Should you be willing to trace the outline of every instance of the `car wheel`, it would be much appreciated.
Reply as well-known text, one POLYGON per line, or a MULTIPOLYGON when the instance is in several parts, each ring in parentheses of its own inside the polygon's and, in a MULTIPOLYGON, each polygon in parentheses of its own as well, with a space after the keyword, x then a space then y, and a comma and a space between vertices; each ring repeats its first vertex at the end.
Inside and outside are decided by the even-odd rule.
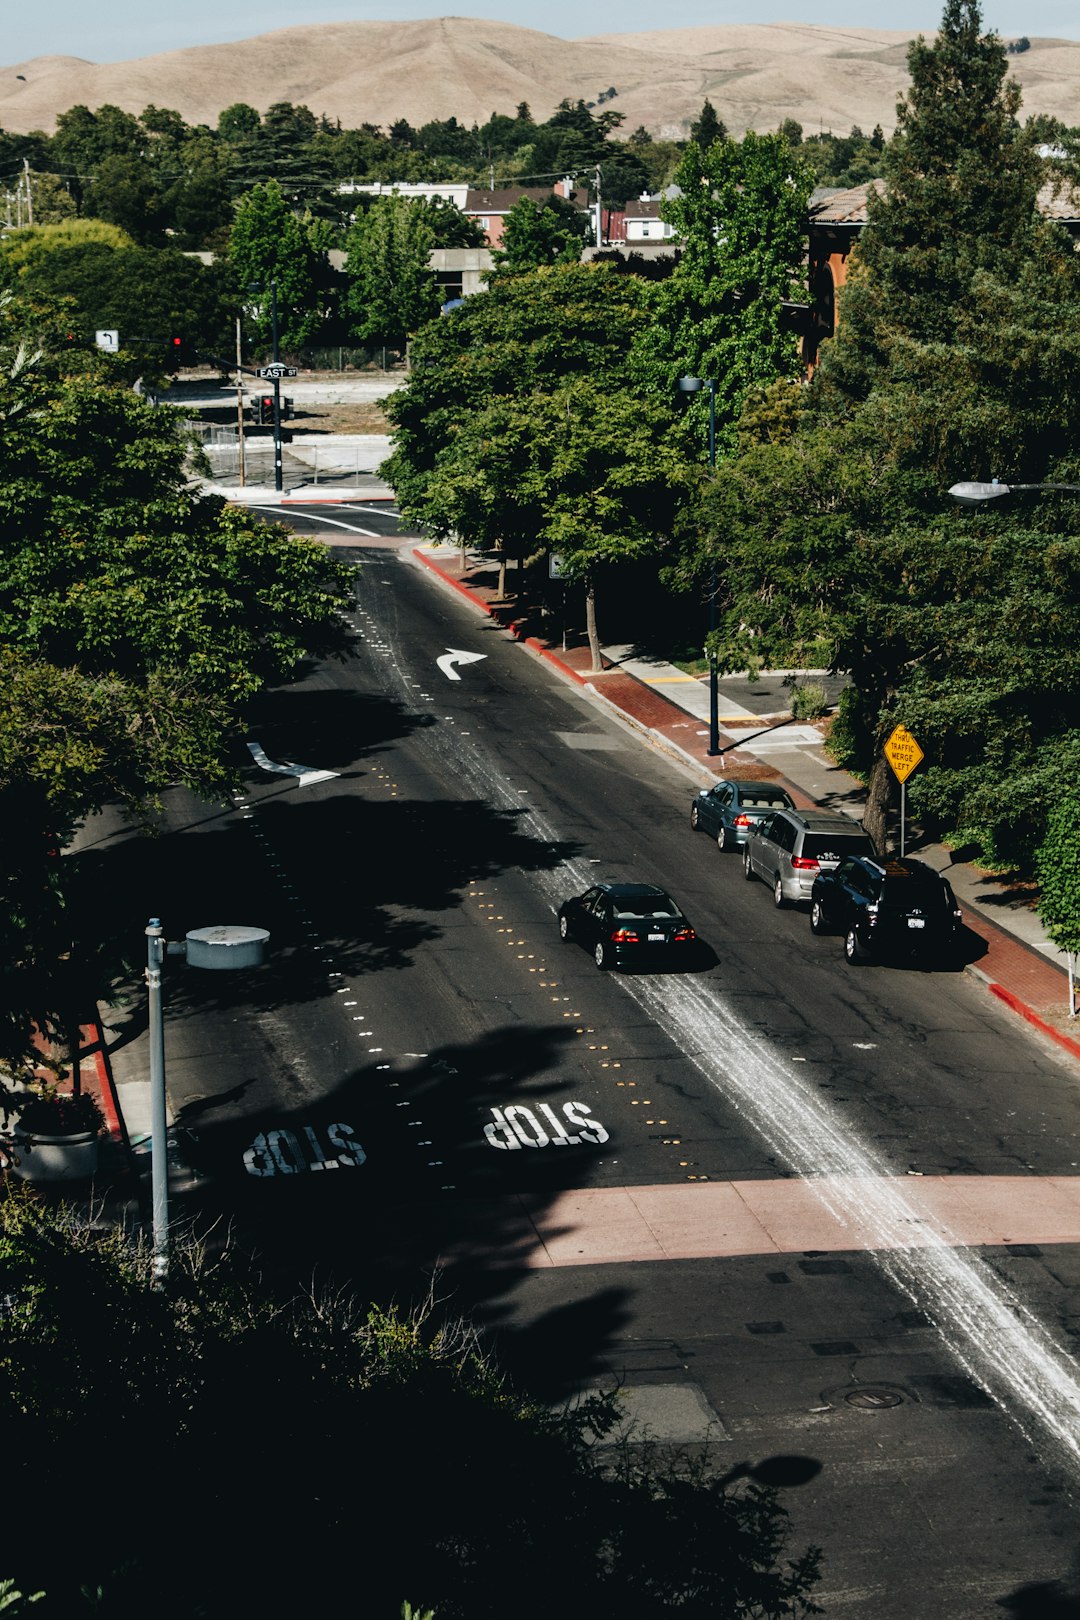
POLYGON ((777 873, 774 880, 773 891, 773 896, 774 904, 777 909, 783 909, 788 904, 784 893, 781 873, 777 873))
POLYGON ((828 926, 823 908, 820 900, 814 899, 811 904, 810 921, 811 932, 816 935, 821 935, 828 932, 828 926))
POLYGON ((850 927, 846 933, 844 943, 844 951, 847 961, 851 964, 857 964, 866 960, 866 953, 859 939, 855 927, 850 927))
POLYGON ((606 969, 608 965, 607 953, 603 941, 598 941, 595 947, 594 958, 597 967, 602 970, 606 969))
POLYGON ((722 822, 717 833, 717 847, 720 852, 723 853, 728 849, 727 830, 722 822))
POLYGON ((690 817, 691 830, 698 830, 700 822, 699 808, 696 802, 691 806, 690 817))
POLYGON ((746 881, 752 881, 755 875, 753 869, 749 850, 744 848, 743 863, 743 876, 746 881))
POLYGON ((559 931, 560 937, 563 942, 568 942, 570 938, 570 926, 569 921, 565 914, 559 917, 559 931))

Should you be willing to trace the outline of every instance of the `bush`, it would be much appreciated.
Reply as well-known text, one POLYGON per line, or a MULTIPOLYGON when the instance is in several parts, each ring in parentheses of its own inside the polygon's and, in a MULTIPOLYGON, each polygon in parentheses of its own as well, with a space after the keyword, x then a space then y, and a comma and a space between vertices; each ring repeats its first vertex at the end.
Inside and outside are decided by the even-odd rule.
POLYGON ((791 709, 793 717, 798 720, 808 720, 823 717, 828 711, 829 707, 827 695, 823 687, 815 683, 808 683, 803 685, 796 685, 792 692, 791 709))
POLYGON ((318 1572, 318 1614, 356 1614, 361 1575, 363 1612, 374 1620, 400 1616, 404 1589, 415 1610, 435 1609, 439 1620, 505 1620, 508 1591, 517 1620, 548 1620, 573 1598, 573 1613, 621 1613, 658 1620, 676 1607, 684 1620, 796 1616, 820 1612, 807 1596, 818 1578, 818 1551, 782 1562, 786 1515, 771 1491, 732 1472, 721 1479, 629 1449, 614 1468, 601 1441, 615 1426, 615 1397, 590 1396, 575 1409, 555 1415, 511 1389, 466 1323, 440 1322, 430 1301, 412 1315, 335 1295, 274 1300, 228 1256, 211 1265, 195 1244, 176 1244, 167 1290, 153 1289, 148 1251, 117 1233, 94 1231, 69 1212, 44 1207, 18 1187, 0 1199, 0 1375, 6 1390, 5 1532, 14 1589, 44 1593, 34 1620, 69 1620, 91 1608, 99 1620, 145 1620, 147 1591, 154 1592, 154 1620, 233 1620, 242 1613, 276 1620, 312 1612, 312 1571, 318 1572), (119 1545, 102 1535, 100 1517, 65 1510, 72 1486, 90 1467, 97 1501, 124 1503, 124 1534, 119 1545), (267 1526, 289 1537, 281 1556, 267 1556, 267 1526), (200 1528, 178 1543, 169 1528, 189 1522, 194 1503, 200 1528))

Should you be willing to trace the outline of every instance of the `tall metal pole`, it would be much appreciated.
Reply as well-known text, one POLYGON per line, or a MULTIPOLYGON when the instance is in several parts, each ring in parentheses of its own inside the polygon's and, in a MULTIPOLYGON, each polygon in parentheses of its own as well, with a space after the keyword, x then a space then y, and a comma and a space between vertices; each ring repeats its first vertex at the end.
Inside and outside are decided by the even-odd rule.
MULTIPOLYGON (((718 682, 718 666, 713 635, 717 627, 717 609, 716 602, 717 580, 716 561, 713 557, 710 574, 709 629, 710 634, 709 653, 709 678, 710 710, 708 755, 714 757, 719 755, 718 682)), ((715 475, 716 459, 715 403, 715 380, 709 380, 707 384, 709 392, 709 465, 711 474, 715 475)))
POLYGON ((242 349, 241 318, 237 314, 236 321, 236 374, 238 429, 238 470, 240 487, 244 487, 246 480, 245 447, 245 430, 243 398, 242 349))
POLYGON ((165 941, 160 919, 151 918, 145 930, 147 941, 147 961, 146 976, 149 998, 153 1245, 153 1270, 155 1281, 160 1284, 167 1278, 169 1262, 168 1172, 163 1007, 162 1002, 162 967, 165 951, 165 941))
MULTIPOLYGON (((274 453, 275 491, 282 492, 283 486, 280 399, 280 379, 276 373, 273 378, 274 402, 274 421, 273 425, 274 453)), ((279 342, 276 280, 270 280, 271 302, 273 362, 275 369, 279 363, 279 342)))

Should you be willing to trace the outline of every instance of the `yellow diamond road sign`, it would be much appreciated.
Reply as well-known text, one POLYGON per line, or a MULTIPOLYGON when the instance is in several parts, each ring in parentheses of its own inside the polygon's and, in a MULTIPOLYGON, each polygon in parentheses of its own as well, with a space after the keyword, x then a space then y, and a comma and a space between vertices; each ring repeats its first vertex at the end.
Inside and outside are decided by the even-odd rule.
POLYGON ((884 748, 885 756, 900 784, 905 782, 924 757, 924 753, 915 739, 903 725, 897 725, 889 737, 884 748))

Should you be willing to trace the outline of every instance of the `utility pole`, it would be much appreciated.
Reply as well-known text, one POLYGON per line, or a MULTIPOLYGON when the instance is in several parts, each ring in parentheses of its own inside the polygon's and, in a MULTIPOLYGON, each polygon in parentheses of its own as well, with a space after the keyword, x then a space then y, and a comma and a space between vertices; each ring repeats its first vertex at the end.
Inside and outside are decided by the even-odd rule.
POLYGON ((23 163, 25 190, 26 188, 27 210, 28 225, 32 227, 34 223, 33 216, 32 194, 29 162, 28 158, 24 158, 23 163))
POLYGON ((602 219, 601 174, 599 163, 595 168, 595 234, 597 249, 603 246, 602 219))

